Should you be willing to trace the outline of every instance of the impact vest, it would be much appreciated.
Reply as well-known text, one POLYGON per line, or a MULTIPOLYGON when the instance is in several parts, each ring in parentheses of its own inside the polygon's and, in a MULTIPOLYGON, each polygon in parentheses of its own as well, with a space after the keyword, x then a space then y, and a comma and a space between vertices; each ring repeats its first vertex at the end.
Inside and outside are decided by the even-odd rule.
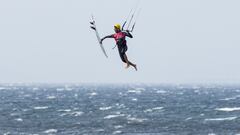
POLYGON ((126 44, 126 39, 125 41, 126 34, 123 32, 120 32, 113 34, 113 37, 118 45, 121 44, 126 44))

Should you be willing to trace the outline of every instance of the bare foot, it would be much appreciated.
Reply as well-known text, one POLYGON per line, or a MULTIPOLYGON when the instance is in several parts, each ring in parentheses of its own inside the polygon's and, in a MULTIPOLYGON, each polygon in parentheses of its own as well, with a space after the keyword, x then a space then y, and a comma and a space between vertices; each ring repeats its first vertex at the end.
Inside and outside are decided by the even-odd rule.
POLYGON ((130 64, 127 64, 125 68, 128 69, 130 66, 130 64))
POLYGON ((133 67, 135 68, 136 72, 137 70, 137 65, 135 63, 133 67))

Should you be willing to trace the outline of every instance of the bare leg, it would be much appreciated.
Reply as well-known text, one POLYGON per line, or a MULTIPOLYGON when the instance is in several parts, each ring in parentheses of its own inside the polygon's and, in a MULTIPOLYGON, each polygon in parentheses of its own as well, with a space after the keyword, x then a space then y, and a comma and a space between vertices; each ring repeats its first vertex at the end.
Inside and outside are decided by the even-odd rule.
POLYGON ((124 54, 124 58, 126 62, 127 66, 124 68, 129 68, 130 64, 129 62, 126 54, 124 54))
POLYGON ((129 66, 133 66, 137 72, 137 65, 132 63, 132 62, 129 61, 126 54, 124 54, 124 58, 127 64, 126 68, 129 68, 129 66))

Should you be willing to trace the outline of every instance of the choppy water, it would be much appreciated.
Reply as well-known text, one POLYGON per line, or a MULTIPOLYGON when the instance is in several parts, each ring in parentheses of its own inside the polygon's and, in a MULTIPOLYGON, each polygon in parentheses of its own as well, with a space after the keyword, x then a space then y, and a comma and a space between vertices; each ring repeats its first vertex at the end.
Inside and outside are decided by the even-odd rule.
POLYGON ((185 135, 187 134, 192 135, 220 135, 224 134, 231 135, 240 135, 240 87, 236 86, 208 86, 152 85, 135 84, 121 85, 79 85, 16 85, 2 84, 0 87, 0 134, 7 135, 24 135, 37 134, 42 135, 53 134, 57 134, 61 135, 70 134, 74 135, 89 134, 99 135, 103 134, 156 135, 166 135, 170 134, 185 135))

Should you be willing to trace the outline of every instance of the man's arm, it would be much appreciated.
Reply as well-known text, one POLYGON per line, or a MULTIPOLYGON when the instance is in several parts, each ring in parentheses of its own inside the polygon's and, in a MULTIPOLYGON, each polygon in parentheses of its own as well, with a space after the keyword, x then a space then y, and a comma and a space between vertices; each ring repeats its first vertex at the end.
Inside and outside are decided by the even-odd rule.
POLYGON ((129 31, 128 29, 125 33, 127 37, 132 38, 134 37, 132 35, 129 31))
POLYGON ((105 36, 105 37, 101 39, 100 43, 102 44, 103 40, 105 40, 107 38, 113 38, 113 35, 107 35, 109 36, 105 36))

